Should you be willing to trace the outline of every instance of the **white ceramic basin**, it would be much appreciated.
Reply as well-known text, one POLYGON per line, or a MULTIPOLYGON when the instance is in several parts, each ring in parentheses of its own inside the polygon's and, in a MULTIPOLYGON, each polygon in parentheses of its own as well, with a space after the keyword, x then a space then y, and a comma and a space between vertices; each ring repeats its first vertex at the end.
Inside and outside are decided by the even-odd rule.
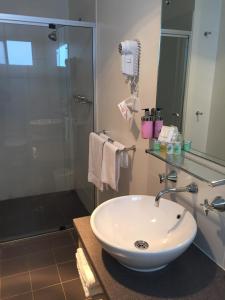
POLYGON ((158 207, 154 207, 154 196, 131 195, 115 198, 105 202, 95 209, 91 216, 91 226, 94 233, 104 249, 119 261, 123 265, 131 269, 139 271, 155 271, 164 267, 184 252, 190 245, 195 237, 197 229, 196 223, 192 215, 182 206, 174 202, 162 198, 158 207), (135 243, 140 247, 136 248, 135 243))

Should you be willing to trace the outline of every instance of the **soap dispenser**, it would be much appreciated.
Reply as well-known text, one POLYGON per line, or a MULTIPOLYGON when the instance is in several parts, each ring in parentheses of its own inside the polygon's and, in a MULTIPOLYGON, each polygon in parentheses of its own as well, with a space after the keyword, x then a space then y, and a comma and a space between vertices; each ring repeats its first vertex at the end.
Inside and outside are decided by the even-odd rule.
POLYGON ((161 114, 161 110, 163 109, 159 108, 156 108, 155 115, 154 133, 154 138, 158 139, 160 133, 163 126, 163 120, 161 114))
POLYGON ((153 117, 151 116, 148 108, 142 110, 146 111, 145 112, 145 114, 141 119, 141 134, 143 139, 151 139, 153 136, 153 117))

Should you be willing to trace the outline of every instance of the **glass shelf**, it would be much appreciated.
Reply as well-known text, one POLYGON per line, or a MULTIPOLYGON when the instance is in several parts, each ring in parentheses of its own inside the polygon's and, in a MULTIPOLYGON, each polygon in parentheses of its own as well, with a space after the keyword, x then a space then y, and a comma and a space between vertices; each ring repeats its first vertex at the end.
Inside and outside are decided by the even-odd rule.
POLYGON ((216 170, 207 165, 207 161, 206 159, 204 163, 204 159, 199 159, 186 152, 182 151, 181 155, 168 155, 167 153, 159 151, 154 151, 149 149, 145 151, 147 153, 154 156, 163 161, 197 178, 202 181, 207 182, 210 186, 214 187, 222 185, 225 185, 225 173, 219 170, 216 170))

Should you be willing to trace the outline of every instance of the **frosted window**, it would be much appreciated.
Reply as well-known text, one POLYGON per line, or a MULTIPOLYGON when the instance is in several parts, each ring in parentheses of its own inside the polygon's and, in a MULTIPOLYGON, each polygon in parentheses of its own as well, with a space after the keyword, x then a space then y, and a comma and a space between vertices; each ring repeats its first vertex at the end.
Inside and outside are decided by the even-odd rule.
POLYGON ((57 66, 60 67, 66 67, 66 61, 68 58, 68 44, 65 44, 61 46, 56 50, 57 62, 57 66))
POLYGON ((32 50, 32 44, 31 42, 19 41, 7 41, 6 44, 7 44, 8 60, 9 65, 24 65, 29 66, 33 65, 32 50))
POLYGON ((0 41, 0 64, 6 64, 6 61, 5 50, 3 41, 0 41))

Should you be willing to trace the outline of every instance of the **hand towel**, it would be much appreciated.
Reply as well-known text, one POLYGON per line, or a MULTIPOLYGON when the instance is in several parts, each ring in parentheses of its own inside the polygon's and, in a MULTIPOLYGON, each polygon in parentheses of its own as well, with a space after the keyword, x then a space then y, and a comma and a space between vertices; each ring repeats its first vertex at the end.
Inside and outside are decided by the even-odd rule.
POLYGON ((89 138, 89 159, 88 178, 88 182, 90 182, 94 184, 100 191, 103 191, 103 184, 101 180, 102 163, 103 153, 103 148, 104 144, 106 141, 102 136, 101 138, 98 134, 91 132, 89 138))
POLYGON ((103 149, 103 153, 102 170, 101 179, 102 183, 109 185, 113 190, 118 191, 118 185, 120 174, 120 161, 119 148, 114 145, 114 144, 109 142, 105 142, 103 149))
POLYGON ((124 151, 124 150, 126 147, 122 144, 116 141, 115 140, 114 144, 120 151, 119 156, 120 154, 120 167, 124 168, 128 168, 129 164, 129 160, 128 151, 124 151))

